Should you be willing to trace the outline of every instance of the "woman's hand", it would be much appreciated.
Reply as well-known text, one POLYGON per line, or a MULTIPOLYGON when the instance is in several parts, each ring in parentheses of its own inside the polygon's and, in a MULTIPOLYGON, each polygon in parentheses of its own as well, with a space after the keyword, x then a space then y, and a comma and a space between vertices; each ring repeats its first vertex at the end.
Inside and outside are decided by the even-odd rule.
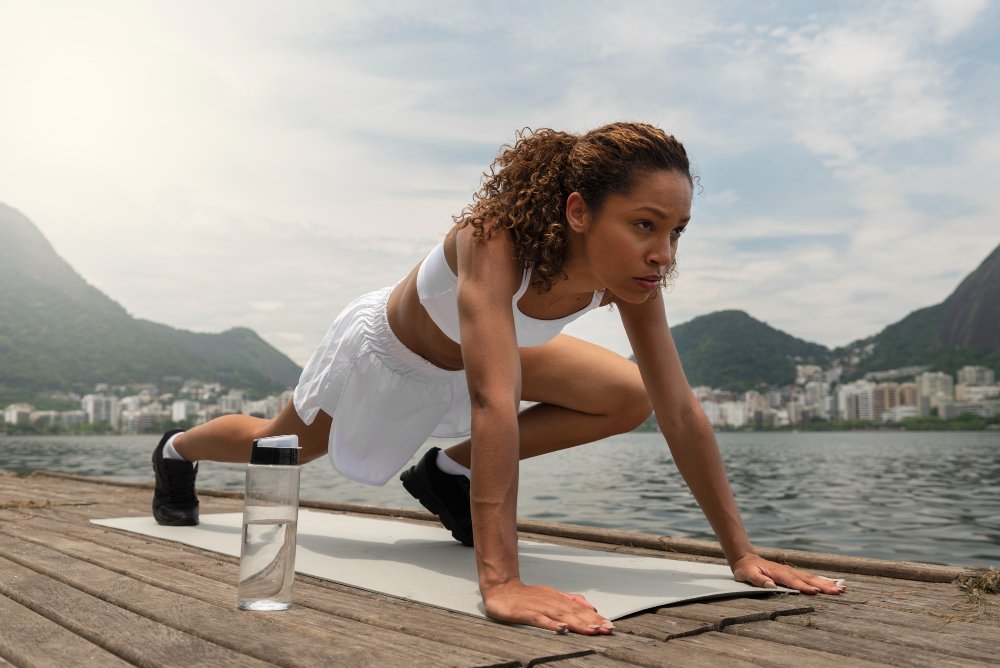
POLYGON ((732 566, 735 580, 763 588, 774 588, 779 585, 798 590, 800 592, 811 596, 820 593, 837 595, 844 592, 847 588, 831 579, 815 575, 790 566, 770 561, 751 553, 737 560, 732 566))
POLYGON ((547 586, 529 586, 519 581, 512 581, 482 590, 485 612, 490 618, 504 622, 534 626, 560 633, 572 631, 579 634, 590 635, 611 634, 615 628, 611 621, 597 613, 596 609, 580 594, 567 594, 547 586))

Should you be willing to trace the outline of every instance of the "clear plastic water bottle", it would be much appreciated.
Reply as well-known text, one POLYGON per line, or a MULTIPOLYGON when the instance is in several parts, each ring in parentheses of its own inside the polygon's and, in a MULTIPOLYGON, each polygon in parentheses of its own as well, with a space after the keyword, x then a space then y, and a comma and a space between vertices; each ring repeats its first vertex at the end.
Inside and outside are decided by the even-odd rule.
POLYGON ((250 463, 247 467, 238 594, 238 608, 263 612, 288 609, 292 602, 300 476, 298 436, 288 435, 253 440, 250 463))

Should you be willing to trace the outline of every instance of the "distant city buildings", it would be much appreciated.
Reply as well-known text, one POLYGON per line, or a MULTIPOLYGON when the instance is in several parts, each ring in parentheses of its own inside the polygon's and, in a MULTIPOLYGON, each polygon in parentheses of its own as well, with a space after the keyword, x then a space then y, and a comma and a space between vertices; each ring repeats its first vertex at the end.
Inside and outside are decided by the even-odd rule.
MULTIPOLYGON (((938 416, 947 420, 966 413, 989 418, 1000 414, 1000 389, 992 369, 980 366, 965 366, 954 377, 919 366, 867 374, 863 379, 841 384, 842 368, 825 369, 815 365, 798 365, 794 385, 738 393, 701 386, 692 389, 711 425, 722 428, 786 427, 814 421, 846 421, 898 423, 909 418, 938 416)), ((73 429, 86 425, 125 432, 148 432, 175 426, 189 427, 222 415, 240 413, 273 420, 292 399, 292 391, 251 400, 243 390, 226 388, 219 383, 177 379, 171 384, 175 391, 162 393, 152 384, 122 386, 96 385, 93 392, 82 397, 54 392, 53 399, 79 402, 79 410, 38 410, 26 403, 14 403, 3 409, 3 422, 10 426, 73 429)))
POLYGON ((103 383, 96 386, 93 393, 81 397, 59 393, 55 398, 64 401, 78 401, 81 408, 69 410, 35 410, 33 406, 23 403, 12 404, 3 409, 3 422, 8 425, 21 427, 28 426, 72 429, 86 425, 129 433, 139 433, 159 430, 174 425, 187 427, 202 423, 224 414, 242 413, 268 419, 273 419, 292 398, 292 390, 257 400, 248 400, 244 391, 235 389, 225 390, 221 384, 178 379, 174 382, 181 385, 176 397, 171 393, 159 394, 156 386, 148 384, 113 387, 103 383))
POLYGON ((796 383, 786 388, 772 389, 764 393, 753 391, 737 394, 707 387, 692 388, 712 426, 737 429, 749 426, 783 427, 813 420, 831 420, 897 423, 909 418, 937 416, 949 418, 968 413, 985 417, 1000 415, 1000 388, 991 369, 978 366, 964 366, 957 376, 958 385, 950 374, 928 371, 925 365, 866 374, 865 378, 848 383, 838 383, 843 369, 824 369, 815 365, 798 365, 796 369, 796 383))

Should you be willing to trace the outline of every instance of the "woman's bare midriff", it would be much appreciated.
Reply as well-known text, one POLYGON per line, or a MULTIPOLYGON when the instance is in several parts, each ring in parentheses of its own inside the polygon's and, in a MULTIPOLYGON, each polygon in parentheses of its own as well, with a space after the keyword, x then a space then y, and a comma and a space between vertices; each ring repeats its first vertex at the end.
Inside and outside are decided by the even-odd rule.
POLYGON ((387 316, 389 325, 396 336, 407 348, 436 366, 448 370, 459 370, 464 368, 461 347, 441 332, 420 303, 416 283, 417 267, 392 290, 387 306, 387 316))

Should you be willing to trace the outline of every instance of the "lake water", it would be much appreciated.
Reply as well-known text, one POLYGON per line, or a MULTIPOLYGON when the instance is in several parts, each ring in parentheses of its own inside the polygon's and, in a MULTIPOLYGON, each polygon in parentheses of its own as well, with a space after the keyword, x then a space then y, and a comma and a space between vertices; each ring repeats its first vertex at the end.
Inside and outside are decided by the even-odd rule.
MULTIPOLYGON (((984 432, 721 433, 718 438, 732 485, 751 537, 756 545, 954 565, 1000 565, 1000 431, 984 432)), ((694 538, 714 538, 705 520, 680 477, 659 433, 634 433, 521 463, 519 514, 523 517, 694 538)), ((73 436, 27 437, 0 436, 0 468, 16 471, 43 469, 132 481, 153 481, 149 458, 158 436, 73 436)), ((302 498, 412 508, 420 507, 395 480, 381 489, 354 483, 337 474, 324 459, 303 467, 302 498)), ((242 490, 245 466, 207 462, 201 465, 198 486, 242 490)), ((444 446, 449 442, 433 439, 418 453, 434 445, 444 446)))

